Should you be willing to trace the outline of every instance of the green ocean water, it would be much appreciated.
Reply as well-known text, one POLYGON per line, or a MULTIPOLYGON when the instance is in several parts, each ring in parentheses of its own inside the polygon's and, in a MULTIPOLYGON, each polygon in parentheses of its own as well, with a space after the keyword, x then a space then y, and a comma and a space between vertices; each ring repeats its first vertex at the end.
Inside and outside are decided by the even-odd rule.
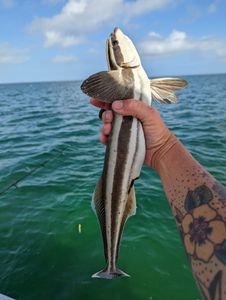
MULTIPOLYGON (((0 85, 0 292, 21 300, 69 300, 73 299, 150 300, 194 300, 201 299, 193 279, 181 241, 158 175, 152 170, 144 167, 140 179, 136 182, 137 202, 137 214, 128 220, 123 235, 120 251, 119 265, 121 269, 130 274, 131 278, 122 278, 109 281, 105 280, 92 279, 91 275, 104 267, 103 247, 98 224, 90 205, 92 192, 101 173, 103 163, 104 147, 98 142, 99 128, 101 123, 98 119, 98 110, 88 104, 88 99, 79 89, 81 82, 55 82, 50 83, 16 84, 0 85), (81 223, 81 234, 77 228, 81 223)), ((222 183, 226 185, 226 75, 185 76, 189 83, 188 88, 180 93, 180 101, 175 105, 158 107, 163 118, 169 127, 181 140, 197 159, 203 165, 222 183)))

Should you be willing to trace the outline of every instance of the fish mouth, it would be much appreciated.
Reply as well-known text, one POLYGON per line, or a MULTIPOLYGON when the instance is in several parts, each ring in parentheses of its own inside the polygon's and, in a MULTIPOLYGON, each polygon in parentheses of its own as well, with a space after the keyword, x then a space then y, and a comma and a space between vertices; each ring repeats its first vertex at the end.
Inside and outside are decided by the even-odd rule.
POLYGON ((112 71, 113 70, 117 70, 119 67, 123 67, 124 63, 124 61, 120 46, 120 42, 119 40, 121 36, 120 35, 124 36, 123 35, 122 31, 117 27, 115 27, 113 32, 111 32, 106 44, 106 52, 107 60, 108 64, 112 71))
POLYGON ((114 55, 112 50, 111 39, 110 37, 108 40, 107 38, 106 45, 106 57, 108 65, 111 70, 116 70, 118 69, 115 61, 114 55))
POLYGON ((112 45, 116 44, 116 46, 119 42, 120 35, 122 37, 124 35, 120 28, 119 27, 115 27, 114 30, 110 35, 111 43, 112 45))
POLYGON ((136 60, 135 56, 130 59, 132 60, 126 61, 125 60, 124 55, 121 48, 122 43, 121 42, 126 38, 124 34, 119 27, 115 27, 113 31, 110 35, 107 44, 107 49, 106 47, 107 53, 107 58, 108 64, 111 68, 112 70, 116 70, 119 68, 117 67, 124 68, 135 68, 139 67, 139 64, 135 63, 134 65, 134 63, 136 60))

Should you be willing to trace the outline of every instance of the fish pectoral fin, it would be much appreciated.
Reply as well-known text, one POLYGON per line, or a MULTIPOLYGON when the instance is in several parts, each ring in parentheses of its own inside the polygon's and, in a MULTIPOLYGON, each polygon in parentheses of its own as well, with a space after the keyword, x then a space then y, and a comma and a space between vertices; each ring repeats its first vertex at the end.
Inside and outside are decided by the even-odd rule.
POLYGON ((131 98, 133 95, 133 88, 134 84, 133 79, 128 69, 122 69, 124 70, 105 71, 99 72, 90 76, 82 83, 81 88, 84 93, 90 96, 100 100, 111 104, 114 100, 131 98))
POLYGON ((175 92, 187 86, 187 81, 179 78, 160 78, 158 79, 154 79, 150 80, 151 92, 154 100, 159 103, 163 103, 167 104, 174 103, 177 101, 177 96, 176 98, 175 92))

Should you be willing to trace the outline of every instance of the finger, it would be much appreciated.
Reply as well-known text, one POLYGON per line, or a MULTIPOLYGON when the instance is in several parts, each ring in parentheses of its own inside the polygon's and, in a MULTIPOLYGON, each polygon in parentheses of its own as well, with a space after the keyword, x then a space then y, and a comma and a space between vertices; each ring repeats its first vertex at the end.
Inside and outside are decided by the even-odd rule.
POLYGON ((99 108, 105 109, 106 110, 110 108, 110 105, 107 103, 106 103, 94 98, 91 98, 90 101, 91 104, 99 108))
POLYGON ((127 100, 115 101, 112 106, 113 110, 122 115, 133 116, 141 120, 141 122, 145 122, 150 121, 150 120, 155 112, 157 112, 155 109, 144 103, 144 102, 133 99, 129 99, 127 100))
POLYGON ((102 133, 105 135, 109 135, 111 131, 112 127, 111 123, 105 123, 101 128, 102 133))
POLYGON ((111 123, 113 120, 113 115, 112 111, 108 110, 104 112, 103 111, 102 118, 103 122, 106 123, 111 123))
POLYGON ((108 138, 107 136, 103 135, 102 134, 99 138, 100 142, 105 145, 107 144, 108 138))

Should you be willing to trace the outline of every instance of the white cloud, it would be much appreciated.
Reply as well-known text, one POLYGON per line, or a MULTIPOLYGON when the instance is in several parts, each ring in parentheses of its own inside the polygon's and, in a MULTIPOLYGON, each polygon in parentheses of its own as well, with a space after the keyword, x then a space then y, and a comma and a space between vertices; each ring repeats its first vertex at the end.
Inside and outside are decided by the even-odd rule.
POLYGON ((77 37, 77 38, 72 35, 63 36, 60 32, 49 30, 51 31, 47 31, 44 33, 45 39, 45 41, 44 46, 48 48, 48 47, 57 46, 59 45, 63 47, 68 47, 77 44, 78 44, 83 40, 79 37, 77 37))
POLYGON ((80 43, 84 40, 84 36, 87 32, 91 32, 113 20, 116 21, 120 19, 127 19, 139 14, 149 11, 161 9, 173 0, 151 0, 153 1, 139 0, 134 1, 124 0, 68 0, 66 4, 63 7, 60 13, 52 17, 41 17, 37 18, 30 24, 30 32, 40 32, 44 38, 44 44, 46 47, 57 46, 68 47, 80 43))
POLYGON ((55 64, 62 64, 73 63, 77 61, 77 58, 75 56, 71 56, 57 55, 59 56, 54 56, 56 57, 52 58, 51 62, 55 64))
POLYGON ((216 56, 220 58, 226 58, 226 39, 221 39, 213 37, 203 37, 199 39, 190 37, 188 37, 186 33, 181 31, 173 30, 168 37, 164 38, 157 33, 153 32, 149 33, 148 38, 140 44, 140 48, 143 53, 149 56, 153 56, 170 55, 178 53, 194 51, 204 53, 211 53, 216 56))
POLYGON ((19 49, 14 47, 8 43, 0 43, 0 64, 18 64, 27 62, 30 58, 30 53, 29 49, 19 49))

